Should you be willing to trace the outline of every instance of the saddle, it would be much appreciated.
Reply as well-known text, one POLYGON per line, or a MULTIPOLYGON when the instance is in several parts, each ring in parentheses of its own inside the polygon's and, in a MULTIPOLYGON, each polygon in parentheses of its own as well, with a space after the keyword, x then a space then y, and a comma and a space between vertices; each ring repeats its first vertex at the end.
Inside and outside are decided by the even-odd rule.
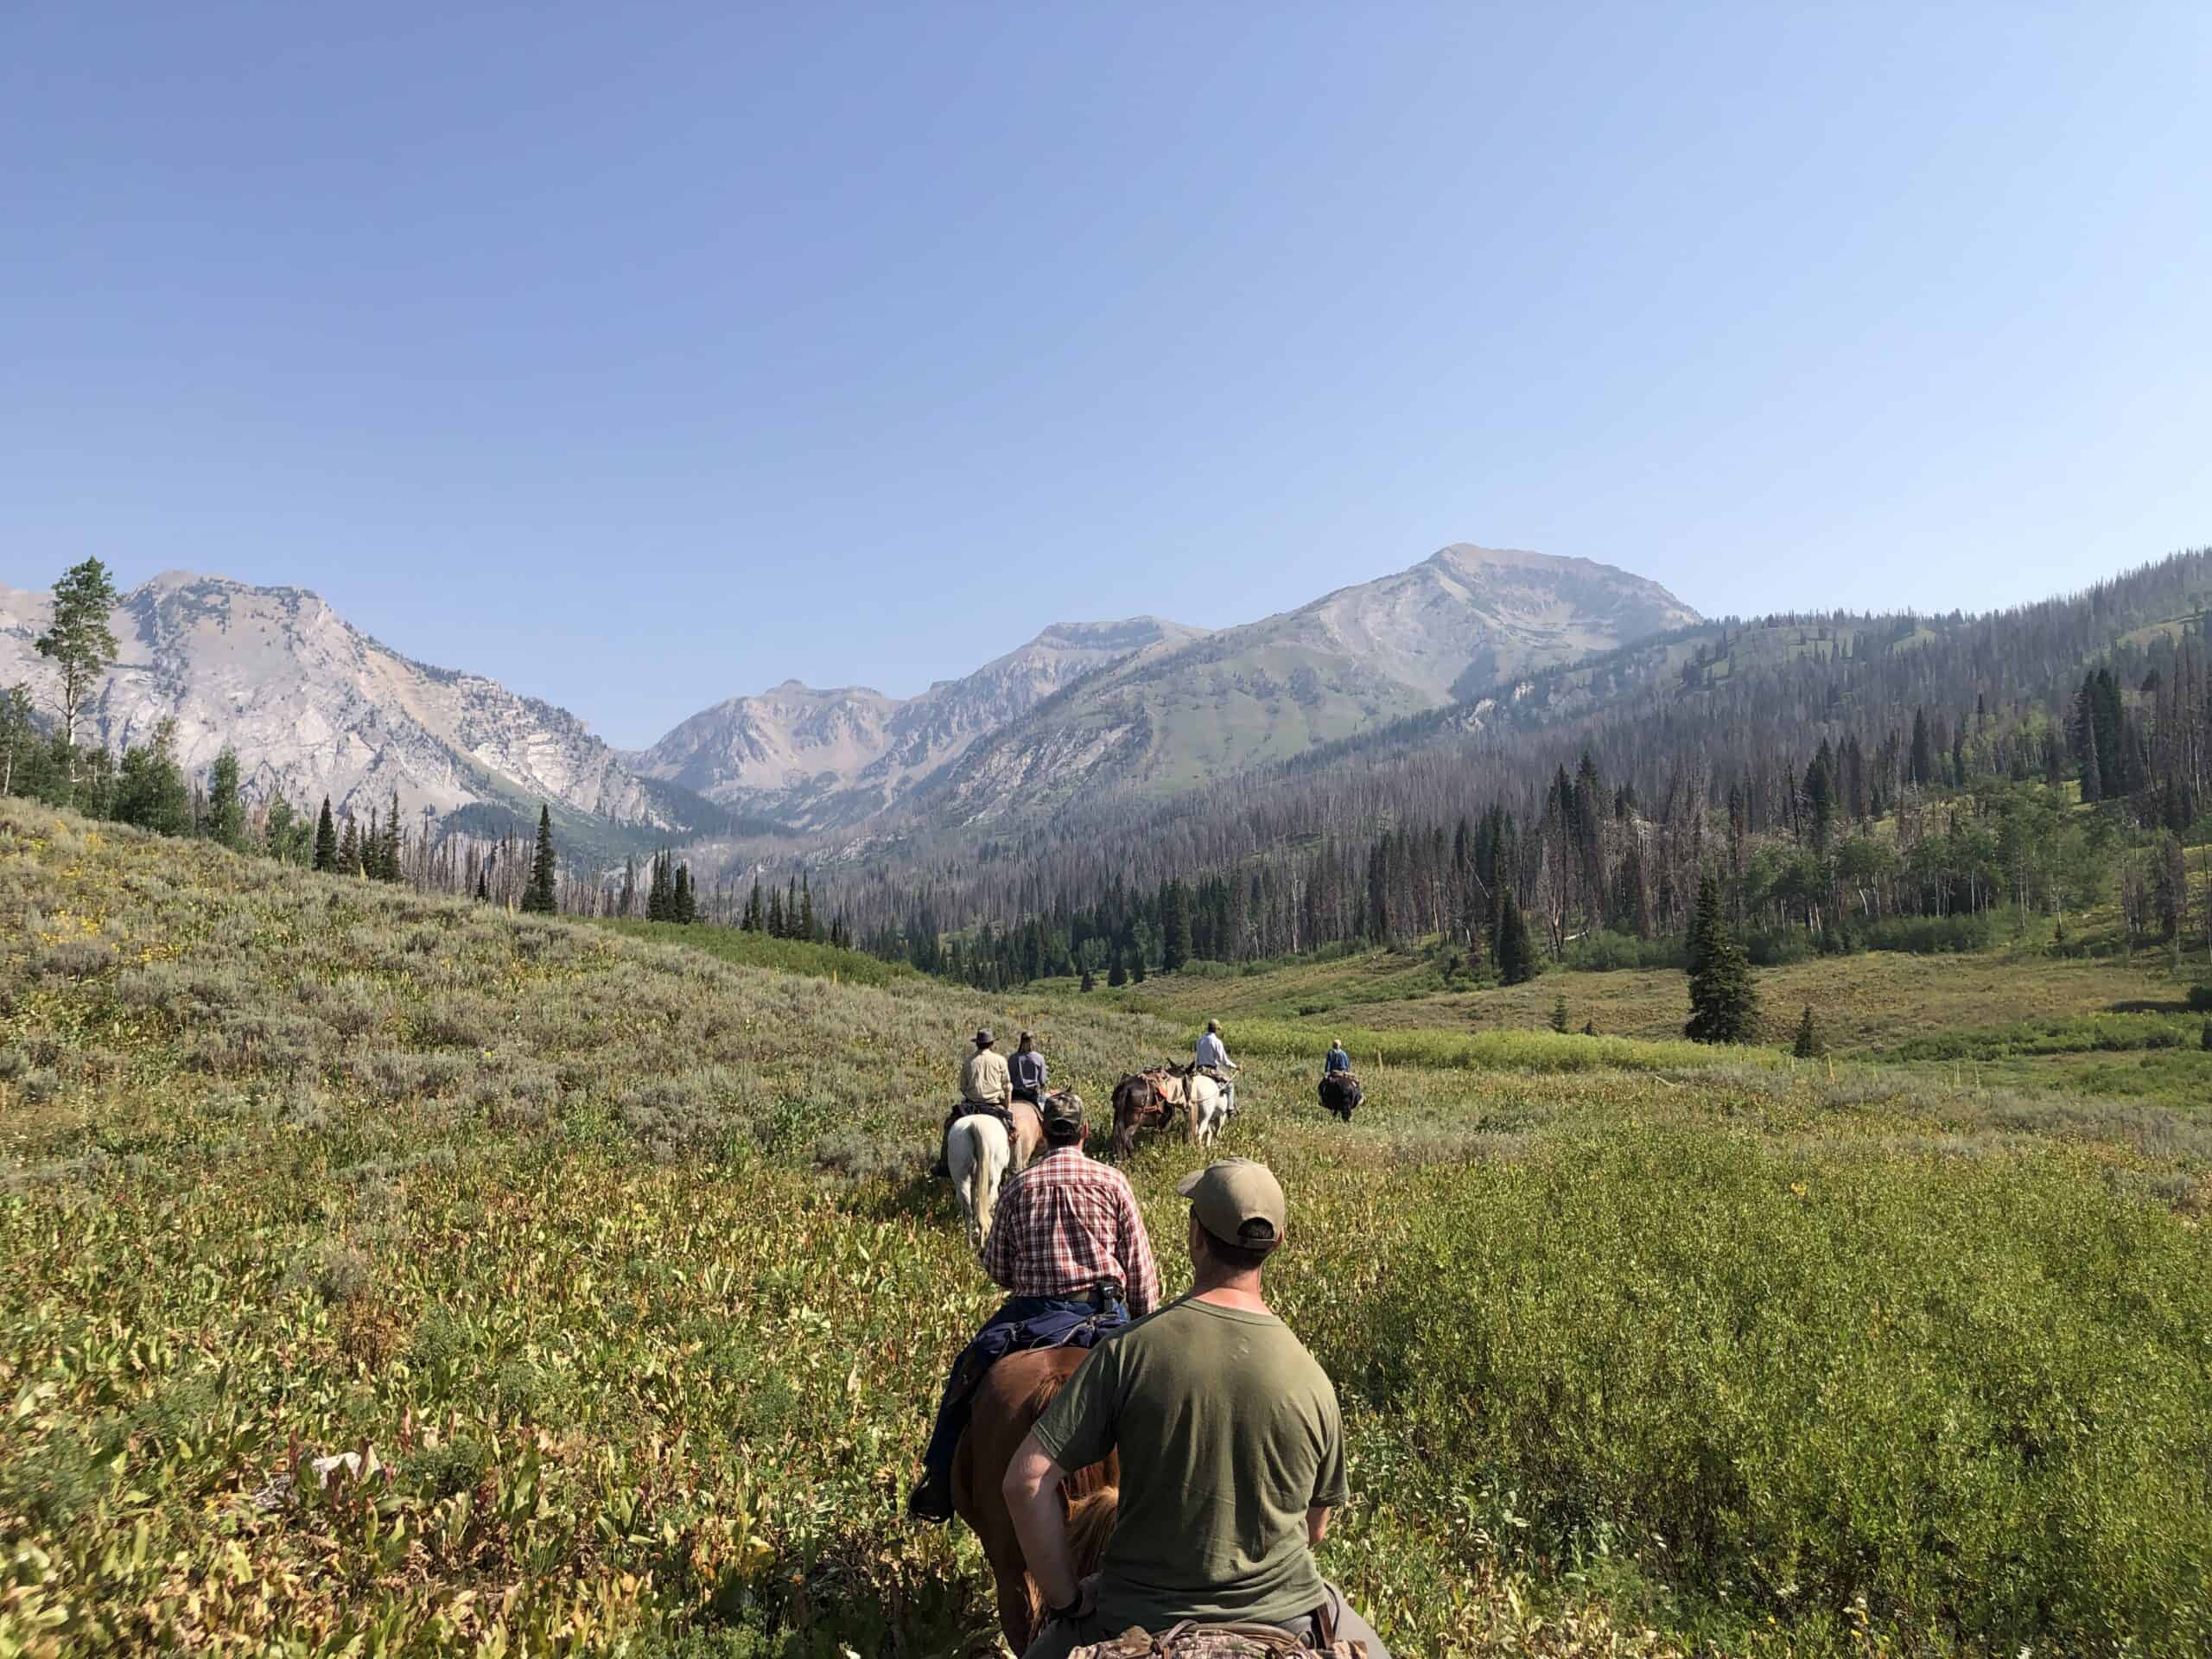
POLYGON ((1171 1066, 1161 1066, 1124 1077, 1116 1093, 1132 1082, 1145 1084, 1145 1095, 1134 1120, 1139 1127, 1153 1128, 1163 1125, 1174 1112, 1187 1107, 1187 1096, 1182 1086, 1185 1074, 1171 1066), (1175 1086, 1173 1093, 1165 1086, 1172 1081, 1175 1086))
POLYGON ((963 1100, 954 1107, 945 1126, 947 1130, 963 1116, 979 1116, 993 1117, 1001 1122, 1011 1138, 1016 1128, 1010 1105, 996 1103, 976 1103, 963 1100))
POLYGON ((1367 1659, 1364 1642, 1330 1639, 1318 1648, 1310 1640, 1273 1625, 1243 1624, 1202 1626, 1186 1620, 1156 1636, 1135 1627, 1111 1641, 1075 1648, 1069 1659, 1367 1659))

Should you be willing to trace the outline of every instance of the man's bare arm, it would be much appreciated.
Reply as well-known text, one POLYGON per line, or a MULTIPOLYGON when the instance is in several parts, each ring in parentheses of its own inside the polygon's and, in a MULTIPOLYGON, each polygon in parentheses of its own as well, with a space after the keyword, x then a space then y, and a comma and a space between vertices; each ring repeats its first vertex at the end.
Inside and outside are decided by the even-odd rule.
POLYGON ((1310 1548, 1318 1548, 1325 1540, 1332 1512, 1330 1506, 1321 1505, 1310 1508, 1306 1513, 1306 1525, 1310 1548))
POLYGON ((1048 1607, 1070 1605, 1079 1599, 1059 1493, 1066 1475, 1043 1449, 1033 1429, 1019 1446, 1008 1465, 1001 1487, 1028 1568, 1048 1607))

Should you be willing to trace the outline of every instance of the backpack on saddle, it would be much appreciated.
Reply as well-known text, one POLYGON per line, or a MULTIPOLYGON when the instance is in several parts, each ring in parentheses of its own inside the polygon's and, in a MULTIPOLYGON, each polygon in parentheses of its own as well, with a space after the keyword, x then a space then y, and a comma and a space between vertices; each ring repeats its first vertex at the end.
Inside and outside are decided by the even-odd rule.
POLYGON ((1317 1649, 1304 1637, 1274 1625, 1243 1624, 1204 1626, 1185 1621, 1157 1636, 1133 1628, 1113 1640, 1075 1649, 1069 1659, 1367 1659, 1366 1643, 1354 1640, 1332 1640, 1317 1649))

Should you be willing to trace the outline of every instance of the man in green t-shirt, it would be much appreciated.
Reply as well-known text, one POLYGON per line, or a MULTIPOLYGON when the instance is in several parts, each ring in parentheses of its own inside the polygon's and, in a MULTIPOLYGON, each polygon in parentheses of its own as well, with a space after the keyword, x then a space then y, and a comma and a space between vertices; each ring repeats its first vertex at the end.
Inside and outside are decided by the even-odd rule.
POLYGON ((1187 1242, 1195 1274, 1192 1293, 1101 1343, 1034 1427, 1011 1461, 1002 1487, 1029 1568, 1045 1599, 1047 1620, 1024 1659, 1064 1659, 1077 1645, 1109 1639, 1133 1626, 1159 1633, 1182 1621, 1260 1623, 1363 1642, 1370 1659, 1389 1659, 1381 1640, 1321 1576, 1312 1554, 1347 1494, 1338 1404, 1328 1376, 1263 1300, 1262 1265, 1284 1237, 1287 1211, 1279 1183, 1262 1164, 1231 1159, 1188 1177, 1178 1190, 1192 1203, 1187 1242), (1119 1512, 1096 1579, 1077 1584, 1059 1494, 1065 1476, 1118 1447, 1122 1457, 1119 1512))

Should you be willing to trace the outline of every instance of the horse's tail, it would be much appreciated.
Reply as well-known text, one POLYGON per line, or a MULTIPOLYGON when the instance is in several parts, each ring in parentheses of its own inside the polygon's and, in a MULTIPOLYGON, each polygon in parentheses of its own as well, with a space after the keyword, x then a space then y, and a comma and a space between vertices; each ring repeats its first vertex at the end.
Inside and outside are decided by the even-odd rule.
POLYGON ((979 1128, 972 1132, 977 1142, 977 1166, 973 1175, 978 1247, 988 1241, 996 1209, 1002 1178, 1011 1157, 1011 1136, 1007 1160, 994 1158, 988 1135, 979 1128))

